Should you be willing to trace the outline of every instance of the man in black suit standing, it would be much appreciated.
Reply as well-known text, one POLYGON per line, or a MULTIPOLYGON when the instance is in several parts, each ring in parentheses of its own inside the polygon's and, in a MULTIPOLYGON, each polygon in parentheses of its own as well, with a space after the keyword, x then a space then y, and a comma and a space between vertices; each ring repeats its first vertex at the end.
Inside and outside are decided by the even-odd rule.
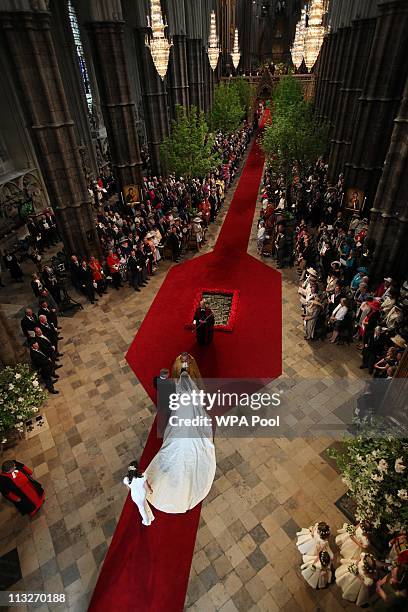
POLYGON ((129 272, 130 278, 130 283, 134 290, 140 292, 140 288, 143 284, 142 272, 142 268, 140 267, 138 258, 136 256, 136 251, 133 249, 131 252, 127 262, 127 267, 129 272))
POLYGON ((40 349, 51 361, 54 365, 54 370, 58 369, 62 367, 61 365, 55 365, 58 360, 58 356, 56 348, 52 343, 51 340, 46 337, 43 333, 40 327, 36 327, 34 331, 35 331, 35 342, 38 343, 40 349))
POLYGON ((372 332, 364 336, 364 344, 362 354, 363 363, 360 367, 360 369, 368 368, 370 374, 373 374, 375 364, 383 353, 384 349, 384 339, 381 328, 380 326, 376 326, 372 332))
POLYGON ((81 290, 81 266, 76 255, 72 255, 71 257, 69 269, 70 269, 71 279, 73 285, 76 289, 81 290))
POLYGON ((167 240, 167 246, 171 249, 172 253, 172 257, 174 261, 179 262, 181 252, 180 243, 177 233, 177 229, 176 225, 173 225, 168 235, 167 240))
POLYGON ((80 285, 82 290, 91 304, 93 304, 98 300, 95 296, 95 292, 92 269, 88 265, 85 259, 81 264, 79 273, 80 285))
POLYGON ((21 320, 21 327, 22 331, 28 342, 35 337, 34 329, 38 326, 38 318, 29 307, 25 311, 25 316, 21 320))
POLYGON ((38 316, 42 315, 46 316, 49 323, 53 324, 55 328, 60 329, 62 327, 58 326, 58 318, 55 309, 51 309, 48 304, 49 303, 45 300, 40 302, 40 307, 38 311, 38 316))
POLYGON ((53 378, 57 379, 58 377, 54 371, 54 365, 52 361, 40 348, 39 342, 34 341, 30 348, 30 354, 32 365, 40 374, 49 392, 53 394, 57 394, 59 393, 54 387, 54 382, 53 378))
POLYGON ((173 379, 169 378, 170 373, 168 369, 162 369, 159 376, 154 377, 153 382, 155 388, 157 392, 157 408, 158 412, 157 419, 157 429, 158 437, 163 438, 164 434, 171 412, 169 407, 170 401, 170 396, 174 393, 176 388, 173 379))
POLYGON ((58 331, 52 323, 48 322, 46 315, 39 315, 39 322, 38 326, 46 337, 50 340, 52 344, 55 348, 57 352, 57 356, 63 356, 58 351, 58 341, 63 338, 58 335, 58 331))

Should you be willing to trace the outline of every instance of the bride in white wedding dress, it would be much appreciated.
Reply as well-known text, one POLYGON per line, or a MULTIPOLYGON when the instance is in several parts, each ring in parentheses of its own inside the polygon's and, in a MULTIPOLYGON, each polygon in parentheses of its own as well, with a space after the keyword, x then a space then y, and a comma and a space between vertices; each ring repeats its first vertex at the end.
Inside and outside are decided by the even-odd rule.
MULTIPOLYGON (((150 504, 155 508, 167 513, 184 513, 193 508, 207 496, 211 488, 215 475, 216 467, 215 448, 213 442, 213 433, 211 424, 184 427, 173 425, 169 422, 165 431, 162 447, 146 469, 146 474, 152 489, 147 498, 150 504)), ((210 422, 209 415, 200 401, 193 403, 192 398, 187 406, 181 406, 171 414, 179 419, 192 419, 196 417, 204 417, 210 422)), ((176 385, 176 391, 178 395, 190 396, 194 390, 198 393, 199 389, 187 373, 183 371, 176 385)), ((203 418, 196 420, 203 422, 203 418)))

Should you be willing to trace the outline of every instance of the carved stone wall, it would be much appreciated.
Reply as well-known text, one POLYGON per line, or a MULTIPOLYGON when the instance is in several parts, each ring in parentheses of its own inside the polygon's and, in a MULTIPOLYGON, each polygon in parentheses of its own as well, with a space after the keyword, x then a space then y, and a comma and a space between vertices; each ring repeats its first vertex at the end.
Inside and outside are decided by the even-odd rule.
POLYGON ((12 66, 17 86, 21 93, 21 100, 42 173, 50 200, 56 214, 57 224, 66 249, 68 253, 74 252, 87 256, 93 253, 98 254, 100 249, 93 214, 72 121, 56 55, 54 43, 50 29, 50 13, 43 11, 43 3, 39 2, 40 10, 21 12, 0 12, 0 20, 5 48, 12 66))

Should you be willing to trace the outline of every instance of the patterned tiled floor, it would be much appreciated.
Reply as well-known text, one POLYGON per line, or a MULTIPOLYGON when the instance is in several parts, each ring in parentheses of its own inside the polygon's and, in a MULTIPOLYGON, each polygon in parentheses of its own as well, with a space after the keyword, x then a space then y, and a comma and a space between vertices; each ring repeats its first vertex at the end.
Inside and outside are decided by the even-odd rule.
MULTIPOLYGON (((128 462, 140 454, 153 420, 153 406, 126 363, 124 356, 170 265, 163 262, 157 274, 142 293, 136 294, 127 288, 118 292, 112 291, 94 306, 88 304, 72 318, 63 319, 63 366, 57 387, 61 393, 47 401, 45 412, 50 429, 4 453, 3 458, 15 457, 31 466, 46 489, 47 500, 41 513, 32 521, 20 516, 4 501, 0 502, 0 556, 17 547, 23 578, 11 588, 18 591, 65 592, 69 602, 65 609, 85 611, 103 559, 112 537, 126 494, 121 480, 128 462)), ((328 439, 219 439, 216 444, 218 467, 213 489, 203 505, 186 604, 188 610, 234 612, 319 610, 334 612, 351 607, 342 600, 335 584, 323 592, 314 592, 303 582, 299 571, 300 559, 294 544, 294 535, 297 529, 320 519, 327 520, 334 531, 345 519, 333 504, 346 490, 338 475, 320 455, 332 441, 328 439)), ((353 347, 339 347, 320 342, 308 344, 303 338, 294 271, 283 272, 284 319, 283 324, 283 365, 286 376, 307 378, 360 377, 357 354, 353 347)), ((11 295, 9 286, 0 297, 12 312, 25 305, 28 293, 26 285, 11 295)), ((212 228, 206 249, 211 248, 222 222, 221 217, 212 228)), ((256 254, 255 233, 250 242, 249 252, 256 254)))

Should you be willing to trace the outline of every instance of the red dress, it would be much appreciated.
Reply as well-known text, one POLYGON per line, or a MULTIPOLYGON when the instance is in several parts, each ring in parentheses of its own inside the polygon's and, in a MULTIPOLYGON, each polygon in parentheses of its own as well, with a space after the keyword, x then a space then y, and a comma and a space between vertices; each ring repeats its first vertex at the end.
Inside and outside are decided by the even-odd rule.
POLYGON ((95 260, 89 264, 93 274, 93 280, 96 282, 100 281, 103 279, 102 268, 101 263, 100 265, 99 261, 95 260))
POLYGON ((18 511, 23 515, 28 514, 33 517, 41 507, 45 499, 45 494, 41 485, 32 478, 32 471, 21 463, 15 461, 16 469, 11 472, 1 472, 0 477, 0 491, 4 497, 13 503, 18 511))
POLYGON ((114 255, 109 255, 107 258, 107 264, 111 273, 114 274, 119 272, 119 267, 120 261, 117 255, 113 254, 114 255))

